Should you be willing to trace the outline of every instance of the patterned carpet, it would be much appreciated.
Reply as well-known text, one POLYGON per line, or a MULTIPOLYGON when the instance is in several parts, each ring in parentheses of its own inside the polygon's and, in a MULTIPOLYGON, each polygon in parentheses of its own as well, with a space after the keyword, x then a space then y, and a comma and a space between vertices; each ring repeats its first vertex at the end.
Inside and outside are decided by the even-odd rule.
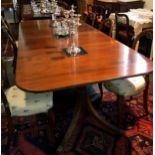
MULTIPOLYGON (((123 129, 125 130, 126 136, 115 136, 106 132, 100 124, 99 124, 89 116, 84 117, 76 130, 74 137, 71 138, 70 143, 65 145, 65 149, 62 155, 128 155, 153 155, 153 107, 153 85, 151 81, 149 89, 149 97, 148 101, 149 105, 149 116, 141 117, 144 115, 142 94, 134 97, 132 100, 126 100, 126 104, 124 106, 124 113, 122 113, 123 120, 123 129)), ((47 116, 43 114, 40 114, 36 116, 26 117, 14 118, 14 123, 17 130, 16 134, 13 135, 10 150, 6 149, 7 135, 5 113, 2 114, 1 123, 1 147, 2 155, 50 155, 54 154, 57 147, 60 143, 68 127, 72 117, 73 112, 75 92, 74 89, 55 92, 54 96, 55 104, 54 111, 56 115, 56 127, 54 128, 55 132, 55 142, 53 143, 50 135, 49 134, 49 129, 47 116)), ((99 95, 96 91, 93 95, 91 94, 92 101, 94 106, 103 117, 108 121, 116 125, 116 98, 114 94, 107 92, 105 92, 101 103, 99 99, 99 95)))

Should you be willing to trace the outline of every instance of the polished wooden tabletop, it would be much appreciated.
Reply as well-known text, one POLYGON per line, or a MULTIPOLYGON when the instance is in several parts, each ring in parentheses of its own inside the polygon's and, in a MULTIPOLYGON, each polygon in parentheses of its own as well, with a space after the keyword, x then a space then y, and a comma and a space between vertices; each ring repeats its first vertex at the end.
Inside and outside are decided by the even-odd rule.
POLYGON ((45 91, 65 88, 69 87, 78 86, 109 80, 145 74, 152 72, 153 68, 152 61, 146 58, 119 42, 109 37, 103 33, 91 27, 86 24, 82 24, 79 28, 78 42, 80 47, 84 48, 87 52, 87 54, 81 55, 74 57, 70 57, 66 55, 63 51, 64 48, 67 48, 68 44, 69 38, 58 38, 53 35, 53 30, 49 26, 49 20, 33 20, 31 21, 25 21, 20 23, 19 30, 19 44, 17 60, 16 77, 16 84, 21 88, 25 90, 32 91, 45 91))

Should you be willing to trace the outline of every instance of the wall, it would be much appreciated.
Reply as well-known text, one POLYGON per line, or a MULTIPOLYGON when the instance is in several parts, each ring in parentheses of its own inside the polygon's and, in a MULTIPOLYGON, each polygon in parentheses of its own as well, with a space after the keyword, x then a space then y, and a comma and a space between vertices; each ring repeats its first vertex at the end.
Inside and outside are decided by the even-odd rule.
POLYGON ((144 0, 145 4, 144 7, 148 9, 153 9, 153 0, 144 0))

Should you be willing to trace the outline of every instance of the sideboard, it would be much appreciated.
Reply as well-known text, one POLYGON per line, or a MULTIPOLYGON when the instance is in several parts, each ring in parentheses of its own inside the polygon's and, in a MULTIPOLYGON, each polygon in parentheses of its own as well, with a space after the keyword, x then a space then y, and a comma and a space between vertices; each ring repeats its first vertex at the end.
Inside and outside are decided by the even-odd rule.
POLYGON ((124 2, 119 1, 115 2, 111 2, 113 1, 109 2, 100 0, 94 0, 94 4, 99 5, 101 5, 105 7, 106 8, 107 8, 112 12, 125 12, 129 11, 129 9, 143 8, 144 6, 144 4, 145 2, 141 0, 134 1, 124 2))

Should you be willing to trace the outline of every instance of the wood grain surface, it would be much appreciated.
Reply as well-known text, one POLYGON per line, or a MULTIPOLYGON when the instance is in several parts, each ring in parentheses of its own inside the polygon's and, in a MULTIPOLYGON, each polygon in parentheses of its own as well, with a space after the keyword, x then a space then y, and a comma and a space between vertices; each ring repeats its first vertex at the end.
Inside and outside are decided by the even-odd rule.
POLYGON ((84 23, 79 28, 78 42, 80 46, 86 50, 87 54, 74 57, 68 57, 63 51, 63 49, 68 47, 69 38, 57 38, 53 33, 53 29, 49 25, 49 20, 32 20, 30 21, 25 21, 20 23, 19 30, 19 44, 17 60, 16 77, 16 84, 21 88, 25 90, 32 91, 46 91, 66 88, 67 87, 71 87, 85 85, 98 82, 133 76, 138 75, 146 74, 152 72, 153 68, 153 62, 139 54, 135 51, 131 49, 119 42, 109 37, 103 33, 84 23))

